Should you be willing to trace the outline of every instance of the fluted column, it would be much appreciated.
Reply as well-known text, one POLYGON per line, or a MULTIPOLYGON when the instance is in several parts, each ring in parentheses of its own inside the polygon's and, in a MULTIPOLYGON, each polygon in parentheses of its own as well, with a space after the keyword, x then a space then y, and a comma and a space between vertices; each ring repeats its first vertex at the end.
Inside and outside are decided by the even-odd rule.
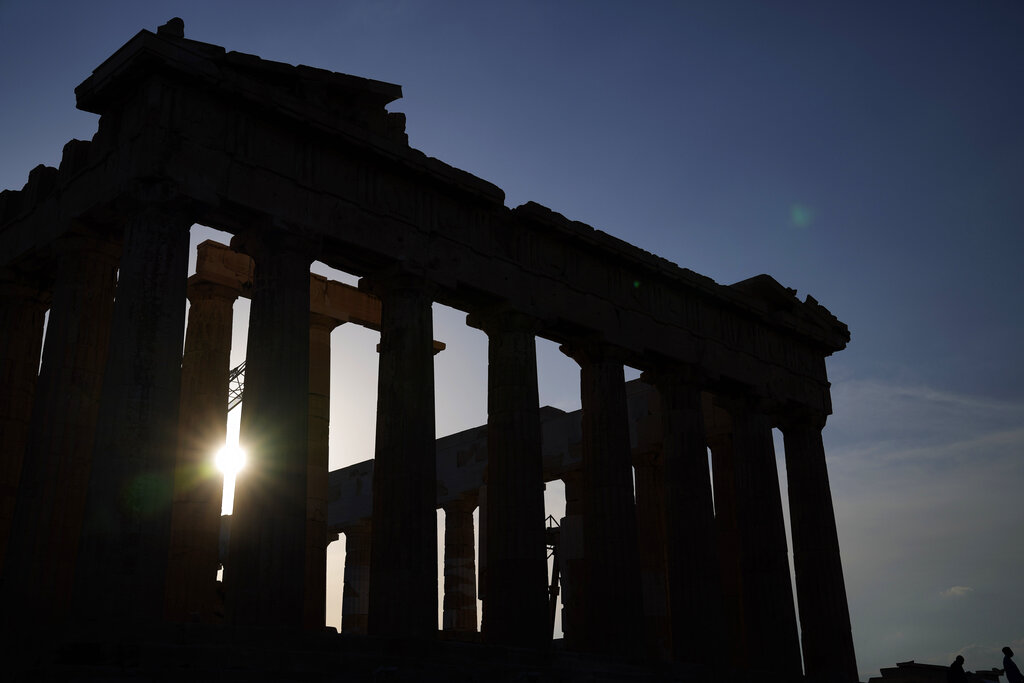
POLYGON ((33 399, 38 374, 45 316, 50 295, 23 276, 5 268, 0 270, 0 329, 5 330, 0 336, 0 571, 4 567, 6 550, 17 499, 17 493, 32 411, 33 399))
POLYGON ((561 581, 561 600, 562 604, 561 621, 566 650, 582 651, 587 643, 587 624, 585 611, 586 597, 586 562, 583 531, 584 487, 582 469, 562 475, 565 493, 565 516, 559 521, 559 546, 558 551, 561 581))
POLYGON ((783 676, 800 676, 801 662, 780 490, 770 422, 766 416, 738 402, 728 408, 732 417, 737 521, 740 540, 740 569, 742 576, 743 605, 750 670, 760 670, 783 676))
POLYGON ((69 607, 91 459, 104 368, 106 361, 115 292, 118 246, 86 235, 65 236, 55 245, 58 255, 52 302, 43 353, 43 359, 34 399, 34 406, 11 543, 11 561, 7 575, 15 589, 9 601, 27 607, 24 618, 51 624, 63 622, 69 607))
POLYGON ((720 666, 724 654, 725 638, 712 486, 709 468, 700 389, 680 371, 667 371, 650 375, 660 397, 662 424, 662 443, 664 508, 665 542, 670 605, 673 660, 707 666, 720 666))
POLYGON ((650 658, 666 660, 671 658, 671 636, 667 585, 664 506, 663 469, 659 444, 644 444, 635 449, 633 456, 638 536, 640 575, 645 625, 645 631, 649 636, 645 644, 646 653, 650 658))
POLYGON ((171 620, 214 620, 219 607, 216 583, 224 476, 213 463, 216 452, 225 445, 228 408, 227 394, 231 346, 233 305, 241 289, 201 280, 193 275, 188 286, 189 309, 182 368, 182 387, 180 405, 180 440, 176 470, 167 595, 167 613, 171 620))
POLYGON ((319 630, 325 626, 326 618, 327 529, 326 525, 327 513, 331 368, 331 352, 330 337, 332 330, 341 324, 339 320, 317 313, 311 313, 309 339, 309 439, 307 487, 306 565, 304 625, 306 629, 319 630))
POLYGON ((586 495, 584 501, 584 541, 586 557, 584 608, 588 624, 586 650, 623 656, 638 656, 647 635, 643 632, 642 601, 639 566, 637 562, 638 547, 628 420, 622 359, 609 347, 595 342, 561 348, 579 363, 581 370, 582 438, 582 465, 586 495))
POLYGON ((136 630, 140 624, 155 622, 163 618, 174 471, 178 440, 181 353, 183 343, 189 230, 192 220, 184 205, 177 203, 166 186, 143 187, 128 207, 106 368, 104 377, 75 582, 74 611, 79 621, 117 630, 136 630))
POLYGON ((477 629, 476 578, 473 512, 476 507, 476 499, 460 499, 445 505, 444 572, 444 583, 442 620, 443 630, 461 633, 475 633, 477 629))
MULTIPOLYGON (((488 516, 486 474, 485 470, 484 477, 484 482, 477 490, 478 512, 478 520, 479 526, 478 530, 477 567, 477 596, 482 603, 486 604, 487 598, 487 576, 488 516)), ((481 635, 486 638, 486 624, 481 619, 481 635)))
POLYGON ((308 468, 310 308, 309 267, 311 256, 305 245, 293 241, 289 235, 276 231, 232 241, 255 260, 246 361, 246 382, 240 431, 240 446, 246 450, 249 461, 236 480, 229 555, 224 575, 229 619, 236 624, 300 629, 303 624, 306 569, 307 476, 308 468))
POLYGON ((369 610, 370 559, 371 549, 371 521, 362 521, 345 528, 345 557, 341 629, 342 633, 365 635, 367 631, 367 621, 369 610))
POLYGON ((368 631, 374 635, 434 638, 437 632, 437 585, 436 472, 432 324, 432 301, 425 282, 413 276, 392 274, 369 281, 365 279, 359 283, 382 300, 377 419, 373 491, 373 531, 368 631))
POLYGON ((793 550, 805 672, 808 680, 832 683, 851 683, 858 680, 858 675, 833 506, 821 433, 825 420, 821 417, 790 418, 783 425, 793 550))
POLYGON ((735 476, 735 459, 731 431, 709 436, 708 444, 712 452, 712 470, 714 499, 716 544, 718 553, 724 626, 724 631, 727 638, 727 662, 734 668, 742 670, 747 667, 749 660, 743 602, 743 584, 740 566, 740 536, 738 527, 735 476))
POLYGON ((490 643, 520 647, 545 647, 549 639, 543 472, 534 322, 526 316, 510 310, 501 309, 469 316, 468 323, 484 330, 489 338, 488 364, 487 565, 488 597, 483 606, 484 639, 490 643))

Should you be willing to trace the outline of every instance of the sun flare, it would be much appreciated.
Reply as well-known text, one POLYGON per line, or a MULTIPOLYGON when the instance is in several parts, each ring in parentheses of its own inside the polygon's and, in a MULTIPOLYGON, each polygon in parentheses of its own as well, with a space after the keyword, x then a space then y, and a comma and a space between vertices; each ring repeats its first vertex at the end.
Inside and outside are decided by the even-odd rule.
POLYGON ((246 453, 236 444, 226 444, 215 454, 215 463, 219 470, 224 473, 226 477, 234 477, 244 466, 246 462, 246 453))

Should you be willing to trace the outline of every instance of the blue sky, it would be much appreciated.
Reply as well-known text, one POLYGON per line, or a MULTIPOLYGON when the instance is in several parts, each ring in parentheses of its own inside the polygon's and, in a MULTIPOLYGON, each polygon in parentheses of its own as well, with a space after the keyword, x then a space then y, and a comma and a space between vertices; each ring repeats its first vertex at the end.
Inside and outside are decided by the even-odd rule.
MULTIPOLYGON (((1015 643, 1024 651, 1019 567, 1024 563, 1024 365, 1021 360, 1024 230, 1024 5, 1017 1, 808 3, 556 2, 19 2, 0 0, 0 188, 19 189, 36 164, 57 165, 64 142, 93 135, 97 117, 74 109, 73 88, 133 34, 181 15, 188 37, 294 64, 300 63, 401 84, 405 95, 389 109, 406 113, 411 145, 502 187, 509 207, 534 200, 726 284, 762 273, 817 299, 851 327, 852 344, 829 361, 835 411, 825 435, 861 675, 910 659, 945 664, 962 651, 970 670, 1000 665, 999 646, 1015 643)), ((371 457, 374 385, 373 334, 344 325, 333 334, 332 465, 338 466, 371 457)), ((464 327, 461 313, 437 306, 434 335, 450 345, 436 360, 439 436, 485 422, 486 346, 482 333, 464 327)), ((541 402, 572 410, 579 405, 576 367, 547 342, 540 341, 541 402)), ((245 356, 241 336, 234 351, 236 361, 245 356)))

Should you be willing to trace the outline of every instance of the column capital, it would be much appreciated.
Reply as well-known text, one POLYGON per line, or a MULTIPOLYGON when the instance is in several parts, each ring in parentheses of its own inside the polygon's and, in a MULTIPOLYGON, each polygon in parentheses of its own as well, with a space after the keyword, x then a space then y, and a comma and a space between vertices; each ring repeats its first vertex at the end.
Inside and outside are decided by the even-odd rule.
POLYGON ((824 429, 828 415, 821 411, 803 408, 796 408, 783 411, 780 411, 777 421, 778 427, 784 432, 802 428, 810 430, 820 431, 824 429))
POLYGON ((260 261, 270 256, 299 258, 305 262, 307 266, 313 262, 320 250, 317 240, 297 234, 276 226, 255 226, 251 230, 233 235, 229 247, 237 252, 246 254, 255 260, 258 269, 260 261))
POLYGON ((368 533, 371 531, 372 525, 372 518, 366 518, 351 522, 340 528, 340 532, 347 536, 351 534, 368 533))
POLYGON ((559 478, 565 485, 569 485, 573 484, 582 483, 583 479, 583 475, 582 466, 580 465, 573 469, 563 471, 559 477, 559 478))
POLYGON ((698 367, 685 364, 667 362, 657 362, 648 369, 643 371, 640 378, 642 382, 652 385, 660 389, 670 386, 688 385, 700 388, 707 384, 705 374, 698 367))
POLYGON ((661 443, 657 443, 644 448, 637 448, 632 451, 632 463, 635 468, 650 467, 655 467, 660 466, 662 462, 661 443))
POLYGON ((707 446, 714 452, 721 449, 726 449, 731 446, 731 433, 712 433, 708 432, 706 436, 707 446))
POLYGON ((377 271, 361 278, 358 283, 358 289, 383 299, 388 295, 397 292, 417 292, 422 298, 432 300, 437 288, 435 284, 420 274, 412 272, 396 266, 391 266, 377 271))
POLYGON ((322 330, 329 333, 345 322, 324 314, 310 312, 310 326, 311 330, 322 330))
POLYGON ((601 337, 595 336, 582 337, 568 341, 559 346, 559 350, 582 366, 587 364, 601 362, 613 362, 623 365, 627 365, 631 359, 630 355, 624 350, 606 341, 601 337))
POLYGON ((713 395, 714 404, 724 410, 731 416, 742 414, 756 414, 768 417, 773 421, 778 414, 778 403, 751 388, 748 390, 740 389, 726 393, 715 391, 713 395))
POLYGON ((657 391, 663 412, 679 409, 702 410, 702 387, 700 382, 701 376, 696 370, 687 366, 668 366, 668 367, 644 371, 639 380, 654 387, 657 391))
POLYGON ((187 288, 187 297, 190 303, 194 305, 201 300, 220 300, 232 302, 241 294, 241 287, 231 287, 231 286, 202 279, 194 275, 189 278, 187 288))
POLYGON ((120 242, 93 233, 86 228, 80 228, 62 235, 53 242, 53 247, 58 260, 67 257, 80 258, 86 255, 92 260, 102 260, 116 265, 122 251, 120 242))
POLYGON ((471 327, 482 330, 489 335, 506 332, 521 332, 535 335, 542 327, 541 322, 532 316, 506 304, 496 304, 496 305, 480 307, 472 310, 466 317, 466 324, 471 327))
POLYGON ((196 213, 193 201, 181 193, 175 183, 165 180, 148 181, 144 180, 136 180, 131 183, 129 188, 117 198, 116 203, 120 214, 129 216, 159 212, 165 219, 169 219, 177 228, 188 229, 193 224, 196 213))
POLYGON ((462 512, 471 513, 475 510, 479 503, 479 495, 477 491, 469 491, 454 499, 445 503, 441 507, 447 513, 449 509, 455 512, 462 512))
POLYGON ((40 279, 9 267, 0 267, 0 298, 10 298, 34 305, 43 310, 49 307, 51 296, 50 288, 42 286, 40 279))

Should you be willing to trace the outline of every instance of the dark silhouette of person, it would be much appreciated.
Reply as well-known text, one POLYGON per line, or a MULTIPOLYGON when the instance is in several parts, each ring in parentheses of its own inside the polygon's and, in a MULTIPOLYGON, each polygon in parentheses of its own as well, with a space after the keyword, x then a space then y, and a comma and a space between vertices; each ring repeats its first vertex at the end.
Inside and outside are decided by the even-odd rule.
POLYGON ((963 667, 964 659, 963 655, 957 655, 954 661, 949 667, 947 674, 947 683, 967 683, 967 677, 963 667))
POLYGON ((1001 649, 1004 654, 1003 663, 1003 667, 1008 683, 1024 683, 1024 677, 1014 661, 1012 659, 1014 653, 1008 646, 1001 649))

